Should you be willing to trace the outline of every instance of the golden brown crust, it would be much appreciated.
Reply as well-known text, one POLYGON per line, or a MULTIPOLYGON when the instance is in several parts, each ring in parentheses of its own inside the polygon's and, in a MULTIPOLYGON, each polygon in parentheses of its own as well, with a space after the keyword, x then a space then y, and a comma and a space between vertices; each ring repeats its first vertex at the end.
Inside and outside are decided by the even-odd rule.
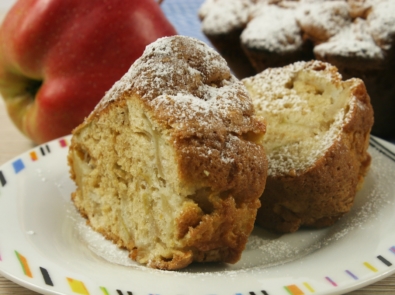
POLYGON ((175 270, 184 268, 190 264, 194 261, 194 259, 192 251, 174 251, 174 253, 172 259, 168 261, 164 260, 155 260, 150 262, 148 266, 154 268, 165 270, 175 270))
POLYGON ((240 199, 244 202, 254 200, 256 195, 264 186, 266 175, 267 165, 265 155, 262 147, 231 136, 229 140, 217 138, 215 135, 214 138, 192 138, 185 140, 176 139, 176 148, 179 155, 179 165, 181 178, 194 182, 200 183, 204 186, 210 187, 215 191, 233 195, 237 203, 240 199), (210 158, 201 153, 201 149, 206 149, 211 147, 213 151, 210 158), (227 161, 223 161, 223 157, 231 160, 227 161))
MULTIPOLYGON (((364 83, 358 79, 353 79, 346 81, 342 81, 335 67, 321 62, 311 62, 309 63, 300 63, 276 70, 286 73, 311 71, 324 74, 326 83, 334 85, 338 89, 349 89, 344 117, 341 122, 341 127, 335 138, 331 139, 331 144, 320 157, 315 160, 313 164, 306 168, 283 172, 274 168, 268 173, 266 187, 261 199, 262 206, 258 211, 256 223, 271 230, 282 232, 294 232, 302 226, 313 227, 323 227, 331 225, 351 209, 357 190, 362 186, 364 178, 369 168, 371 158, 367 151, 369 143, 370 130, 373 123, 373 110, 364 83)), ((268 117, 268 128, 276 129, 276 125, 272 125, 268 117)), ((252 97, 253 99, 264 100, 264 97, 252 97)), ((315 83, 312 75, 308 81, 315 83)), ((269 162, 271 157, 271 151, 268 150, 269 162)), ((251 77, 248 81, 255 81, 251 77)), ((305 138, 299 138, 301 142, 305 138)))
POLYGON ((199 250, 200 254, 196 261, 224 261, 230 263, 234 263, 239 260, 248 238, 249 233, 252 231, 255 218, 254 213, 260 205, 258 199, 251 203, 244 203, 239 208, 233 198, 220 199, 220 197, 216 197, 217 200, 214 202, 215 210, 215 214, 205 215, 202 219, 201 224, 190 230, 190 236, 189 245, 199 250), (212 249, 219 249, 217 257, 199 256, 212 249))
POLYGON ((295 177, 287 176, 268 177, 265 191, 261 198, 262 206, 259 210, 256 223, 266 228, 281 232, 294 232, 302 226, 313 227, 323 227, 330 226, 351 209, 359 184, 363 182, 363 178, 366 172, 370 157, 365 153, 365 160, 361 163, 359 152, 354 150, 359 146, 364 145, 365 140, 356 139, 355 146, 350 146, 352 140, 352 133, 334 144, 312 169, 301 175, 295 177))
MULTIPOLYGON (((103 175, 112 175, 113 165, 118 169, 114 176, 121 186, 126 183, 124 192, 119 189, 117 202, 121 202, 132 182, 144 190, 158 180, 158 187, 152 187, 151 195, 161 190, 161 182, 166 183, 166 189, 173 195, 162 195, 154 200, 143 194, 144 199, 130 207, 137 207, 141 203, 158 203, 167 198, 165 208, 179 204, 183 207, 172 207, 169 213, 177 216, 164 224, 160 216, 170 214, 164 211, 152 212, 155 228, 165 227, 174 223, 174 229, 166 236, 152 237, 152 243, 162 242, 155 251, 131 238, 137 233, 130 234, 129 240, 109 227, 91 225, 119 245, 128 249, 131 258, 150 267, 170 270, 183 268, 193 261, 220 261, 234 263, 239 259, 247 241, 248 234, 252 231, 261 193, 266 185, 267 161, 261 141, 265 131, 265 122, 255 116, 252 103, 242 83, 232 76, 223 59, 200 41, 178 36, 159 40, 147 49, 126 75, 110 90, 85 122, 74 130, 69 157, 72 176, 79 188, 72 198, 82 214, 94 219, 93 214, 82 205, 83 195, 76 157, 84 161, 88 154, 93 171, 100 164, 99 172, 107 169, 103 175), (156 158, 164 157, 163 163, 153 157, 158 166, 149 171, 147 176, 142 172, 132 176, 128 181, 122 180, 123 175, 134 165, 121 166, 125 163, 137 163, 145 158, 145 153, 136 155, 122 149, 116 144, 132 140, 121 136, 127 128, 139 134, 157 149, 156 158), (104 162, 112 156, 110 149, 115 149, 117 154, 129 155, 130 159, 117 158, 111 163, 104 162), (113 142, 115 147, 99 148, 104 131, 106 143, 113 142), (140 126, 129 123, 134 119, 140 126), (139 183, 136 179, 143 179, 143 184, 139 183), (173 240, 166 242, 170 235, 173 240), (165 170, 172 176, 166 175, 165 170)), ((99 188, 103 182, 95 181, 99 188)), ((129 200, 135 198, 132 193, 129 200)), ((94 208, 101 207, 95 203, 94 208)), ((137 217, 127 216, 132 219, 137 217)))

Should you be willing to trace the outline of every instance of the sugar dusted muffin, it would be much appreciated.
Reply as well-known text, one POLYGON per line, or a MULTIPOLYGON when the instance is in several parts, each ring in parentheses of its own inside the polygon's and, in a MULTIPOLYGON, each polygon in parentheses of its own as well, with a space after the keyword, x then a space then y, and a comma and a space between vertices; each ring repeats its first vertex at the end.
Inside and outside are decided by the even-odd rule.
POLYGON ((323 227, 331 225, 351 209, 357 191, 362 185, 370 164, 371 159, 368 153, 369 136, 373 121, 373 110, 363 82, 359 79, 351 79, 344 81, 335 67, 320 61, 298 62, 282 68, 268 69, 257 75, 243 80, 252 99, 257 115, 264 117, 267 122, 267 132, 264 138, 264 144, 269 166, 266 187, 261 199, 262 206, 258 211, 256 223, 265 228, 280 232, 294 232, 302 226, 313 227, 323 227))
POLYGON ((218 261, 234 263, 239 260, 253 226, 257 210, 260 205, 259 198, 264 189, 267 172, 267 160, 261 143, 265 130, 265 122, 255 116, 252 103, 242 83, 232 76, 224 59, 202 42, 186 37, 177 36, 161 39, 148 46, 142 57, 135 62, 125 76, 112 87, 89 117, 74 130, 68 159, 72 178, 78 187, 71 197, 76 207, 94 229, 129 251, 132 259, 153 268, 173 270, 183 268, 195 261, 199 262, 218 261))

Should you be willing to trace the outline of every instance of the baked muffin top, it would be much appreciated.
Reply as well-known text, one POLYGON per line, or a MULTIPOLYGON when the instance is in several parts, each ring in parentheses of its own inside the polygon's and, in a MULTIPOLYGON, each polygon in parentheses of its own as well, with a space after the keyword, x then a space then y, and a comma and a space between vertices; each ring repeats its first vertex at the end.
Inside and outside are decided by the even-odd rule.
POLYGON ((202 28, 206 35, 225 34, 233 30, 242 28, 241 42, 245 47, 279 53, 300 50, 305 40, 310 40, 315 44, 314 53, 323 57, 328 54, 346 57, 354 57, 382 62, 395 42, 395 2, 390 0, 302 0, 298 1, 270 0, 207 0, 200 9, 199 14, 202 20, 202 28), (221 14, 220 10, 226 12, 221 14))

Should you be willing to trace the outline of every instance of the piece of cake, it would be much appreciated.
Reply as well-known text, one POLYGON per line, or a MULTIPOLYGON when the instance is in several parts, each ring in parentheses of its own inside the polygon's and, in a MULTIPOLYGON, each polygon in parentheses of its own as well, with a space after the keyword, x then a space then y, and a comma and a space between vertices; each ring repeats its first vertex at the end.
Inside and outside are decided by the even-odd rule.
POLYGON ((234 263, 239 260, 253 226, 257 210, 260 205, 259 198, 264 189, 267 172, 267 161, 261 142, 266 129, 264 121, 255 117, 252 103, 242 83, 232 75, 225 61, 220 55, 203 43, 191 38, 178 36, 160 39, 147 47, 143 55, 132 66, 126 75, 112 87, 88 118, 74 130, 68 158, 72 178, 78 187, 71 197, 77 208, 87 219, 91 227, 130 252, 130 258, 153 268, 174 270, 185 267, 194 261, 201 262, 217 261, 234 263))
POLYGON ((336 66, 345 80, 355 77, 363 80, 370 96, 376 115, 372 133, 379 136, 395 138, 395 86, 393 82, 395 75, 395 1, 390 0, 237 0, 206 0, 198 14, 202 20, 202 30, 225 59, 239 78, 249 77, 271 67, 281 67, 297 61, 308 61, 316 59, 331 63, 336 66), (252 67, 256 71, 243 73, 238 67, 252 67), (234 48, 241 48, 237 56, 226 54, 234 48), (222 14, 217 12, 222 9, 227 12, 222 14), (245 59, 250 62, 246 66, 245 59), (231 40, 226 36, 232 36, 231 40))
POLYGON ((369 136, 373 121, 373 110, 363 82, 359 79, 350 79, 344 82, 335 67, 320 61, 298 62, 282 68, 268 69, 253 77, 242 80, 251 96, 257 115, 264 117, 267 122, 267 132, 264 138, 264 144, 269 166, 266 187, 261 199, 262 206, 258 211, 256 223, 265 228, 280 232, 294 232, 302 226, 319 228, 331 225, 351 209, 357 191, 362 185, 370 164, 371 158, 367 151, 369 143, 369 136))

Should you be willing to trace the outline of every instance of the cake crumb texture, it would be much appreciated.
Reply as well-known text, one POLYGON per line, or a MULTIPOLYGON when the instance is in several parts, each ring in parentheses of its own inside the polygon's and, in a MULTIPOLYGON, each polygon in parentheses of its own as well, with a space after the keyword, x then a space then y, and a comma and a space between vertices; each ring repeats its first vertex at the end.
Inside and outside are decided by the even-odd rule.
POLYGON ((264 142, 269 164, 266 188, 261 198, 262 207, 258 211, 257 224, 276 231, 285 232, 294 232, 302 226, 317 227, 329 226, 350 210, 353 204, 356 193, 363 184, 363 179, 369 169, 371 158, 367 151, 370 132, 373 122, 373 110, 363 82, 359 79, 351 79, 344 81, 334 66, 320 61, 298 62, 282 68, 268 69, 257 75, 243 80, 255 106, 257 114, 265 118, 267 122, 267 131, 264 142))
POLYGON ((261 142, 266 129, 264 120, 255 116, 252 102, 242 83, 232 76, 224 59, 202 42, 186 37, 176 36, 160 39, 147 47, 142 57, 135 62, 121 80, 114 84, 87 119, 74 130, 68 159, 71 175, 78 186, 72 197, 75 205, 82 215, 86 217, 91 227, 130 252, 130 258, 153 268, 173 270, 185 267, 194 261, 199 262, 219 261, 233 263, 239 260, 253 226, 257 210, 260 205, 259 198, 264 190, 267 172, 267 159, 261 142))

